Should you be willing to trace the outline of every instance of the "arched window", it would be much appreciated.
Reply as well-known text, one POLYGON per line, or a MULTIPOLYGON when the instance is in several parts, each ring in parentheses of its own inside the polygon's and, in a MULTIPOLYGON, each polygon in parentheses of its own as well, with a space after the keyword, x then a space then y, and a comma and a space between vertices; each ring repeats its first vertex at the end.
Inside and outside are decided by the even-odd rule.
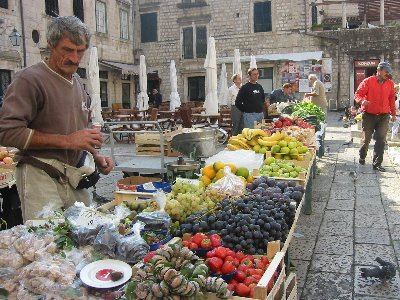
POLYGON ((318 11, 317 6, 313 5, 311 8, 311 21, 312 25, 316 25, 318 22, 318 11))

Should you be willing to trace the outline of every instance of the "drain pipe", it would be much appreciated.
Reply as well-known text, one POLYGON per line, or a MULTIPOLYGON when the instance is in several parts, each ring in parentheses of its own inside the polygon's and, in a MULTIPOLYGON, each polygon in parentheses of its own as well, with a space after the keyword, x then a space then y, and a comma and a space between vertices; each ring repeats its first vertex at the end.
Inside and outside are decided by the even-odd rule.
POLYGON ((22 29, 21 27, 22 37, 22 42, 23 60, 23 65, 24 69, 27 65, 26 62, 26 49, 25 36, 24 19, 24 14, 22 0, 19 1, 20 9, 20 13, 21 23, 22 29))

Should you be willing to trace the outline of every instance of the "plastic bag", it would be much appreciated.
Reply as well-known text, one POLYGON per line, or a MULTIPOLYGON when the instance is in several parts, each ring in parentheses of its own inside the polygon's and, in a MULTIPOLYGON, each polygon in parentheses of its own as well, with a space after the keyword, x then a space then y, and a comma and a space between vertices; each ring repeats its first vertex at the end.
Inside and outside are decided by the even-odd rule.
POLYGON ((81 246, 92 244, 97 235, 104 224, 108 224, 112 223, 112 220, 101 213, 93 210, 84 206, 75 205, 70 207, 64 212, 64 216, 67 221, 71 224, 72 229, 71 233, 71 237, 75 242, 81 246))
POLYGON ((117 244, 116 249, 116 256, 117 258, 129 263, 136 263, 142 260, 149 251, 150 247, 140 235, 140 229, 141 225, 138 221, 133 227, 133 234, 126 236, 121 236, 117 244))
POLYGON ((264 159, 264 155, 256 152, 252 150, 246 150, 228 151, 224 150, 205 160, 205 165, 213 164, 218 161, 226 163, 231 163, 238 167, 245 167, 250 170, 259 169, 263 164, 264 159))
POLYGON ((224 168, 224 177, 223 177, 215 182, 215 183, 210 185, 208 189, 215 190, 219 193, 223 193, 228 195, 231 196, 242 196, 245 190, 246 184, 242 179, 232 173, 230 168, 226 165, 224 168))
POLYGON ((166 199, 166 195, 162 190, 158 190, 155 194, 155 198, 157 203, 160 210, 153 212, 143 212, 137 215, 133 221, 133 222, 140 221, 144 223, 144 230, 162 230, 169 231, 170 226, 171 222, 171 218, 168 213, 165 212, 166 199))
POLYGON ((113 257, 115 256, 115 250, 120 237, 115 224, 106 224, 101 227, 101 228, 99 232, 95 238, 93 244, 94 249, 101 252, 113 257))

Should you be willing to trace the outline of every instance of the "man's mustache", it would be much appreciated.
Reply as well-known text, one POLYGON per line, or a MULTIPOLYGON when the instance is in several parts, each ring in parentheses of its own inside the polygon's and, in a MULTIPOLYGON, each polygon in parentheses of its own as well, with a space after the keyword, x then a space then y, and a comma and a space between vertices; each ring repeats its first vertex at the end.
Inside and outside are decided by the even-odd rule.
POLYGON ((64 65, 68 65, 79 66, 79 63, 75 63, 69 60, 68 59, 65 63, 64 61, 64 65))

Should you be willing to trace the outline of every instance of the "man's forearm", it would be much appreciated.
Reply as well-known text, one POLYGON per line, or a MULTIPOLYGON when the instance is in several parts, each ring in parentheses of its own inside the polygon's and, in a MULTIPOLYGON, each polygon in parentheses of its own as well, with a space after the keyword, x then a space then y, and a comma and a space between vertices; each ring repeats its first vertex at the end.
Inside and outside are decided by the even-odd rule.
POLYGON ((29 149, 70 149, 69 140, 66 135, 45 133, 37 131, 33 131, 33 133, 30 141, 26 148, 29 149))

